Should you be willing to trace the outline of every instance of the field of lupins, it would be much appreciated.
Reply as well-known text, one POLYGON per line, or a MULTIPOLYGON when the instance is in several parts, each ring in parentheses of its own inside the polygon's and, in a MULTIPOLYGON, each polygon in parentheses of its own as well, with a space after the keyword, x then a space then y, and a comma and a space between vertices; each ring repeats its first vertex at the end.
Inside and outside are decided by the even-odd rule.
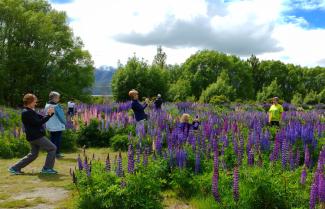
MULTIPOLYGON (((166 104, 161 112, 148 108, 149 121, 136 126, 129 103, 121 103, 107 105, 88 105, 82 104, 77 106, 77 115, 68 123, 68 128, 76 132, 90 124, 92 120, 98 120, 98 130, 105 132, 111 128, 118 129, 133 127, 135 131, 128 134, 128 148, 127 155, 107 156, 106 162, 101 162, 93 155, 85 150, 84 154, 78 158, 76 168, 71 170, 73 180, 80 195, 79 204, 80 208, 94 207, 99 208, 159 208, 163 207, 161 203, 162 193, 169 190, 174 191, 179 198, 195 199, 199 208, 325 208, 325 125, 324 110, 297 111, 289 105, 283 115, 283 120, 279 128, 269 126, 267 112, 263 110, 263 106, 258 110, 241 105, 223 109, 218 108, 208 105, 189 103, 166 104), (183 130, 179 128, 179 119, 182 113, 189 113, 193 118, 198 114, 201 124, 198 130, 183 130)), ((18 120, 12 122, 5 110, 0 110, 0 135, 20 139, 22 134, 22 128, 18 120)))

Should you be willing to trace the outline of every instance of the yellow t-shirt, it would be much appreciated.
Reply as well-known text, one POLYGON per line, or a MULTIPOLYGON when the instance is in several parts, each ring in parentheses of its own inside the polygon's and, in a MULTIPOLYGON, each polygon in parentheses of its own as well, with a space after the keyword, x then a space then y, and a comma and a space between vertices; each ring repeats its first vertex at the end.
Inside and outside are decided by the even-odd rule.
POLYGON ((283 107, 279 104, 275 105, 274 104, 270 107, 269 112, 270 121, 280 121, 281 119, 281 115, 283 111, 283 107))

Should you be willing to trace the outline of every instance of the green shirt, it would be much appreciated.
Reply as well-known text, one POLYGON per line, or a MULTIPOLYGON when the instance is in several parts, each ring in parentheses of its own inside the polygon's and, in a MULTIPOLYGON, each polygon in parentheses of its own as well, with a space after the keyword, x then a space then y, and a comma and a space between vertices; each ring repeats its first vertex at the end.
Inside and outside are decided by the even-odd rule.
POLYGON ((279 104, 275 105, 274 104, 270 107, 269 112, 270 121, 280 121, 281 119, 281 115, 283 111, 283 107, 279 104))

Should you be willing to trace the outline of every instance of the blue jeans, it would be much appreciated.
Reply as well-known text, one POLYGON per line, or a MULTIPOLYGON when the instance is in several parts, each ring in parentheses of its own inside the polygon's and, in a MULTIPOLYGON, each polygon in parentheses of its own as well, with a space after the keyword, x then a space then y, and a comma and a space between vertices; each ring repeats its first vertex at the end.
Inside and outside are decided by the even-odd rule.
POLYGON ((60 152, 61 143, 62 137, 62 131, 57 131, 55 132, 50 132, 50 139, 52 143, 56 145, 57 149, 56 150, 56 154, 59 154, 60 152))

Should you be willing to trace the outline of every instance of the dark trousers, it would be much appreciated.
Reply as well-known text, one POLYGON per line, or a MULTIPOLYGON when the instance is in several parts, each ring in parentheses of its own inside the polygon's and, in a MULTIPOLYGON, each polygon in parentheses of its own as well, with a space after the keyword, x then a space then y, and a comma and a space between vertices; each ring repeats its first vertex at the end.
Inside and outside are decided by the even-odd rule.
POLYGON ((56 146, 50 141, 45 137, 41 138, 36 140, 30 141, 29 142, 31 146, 31 152, 14 165, 12 167, 14 170, 19 171, 35 160, 38 156, 40 148, 48 152, 44 166, 44 169, 51 169, 54 167, 56 151, 56 146))
POLYGON ((56 145, 57 149, 56 150, 56 154, 59 154, 60 152, 61 143, 62 137, 62 131, 57 131, 55 132, 50 132, 50 139, 52 143, 56 145))

